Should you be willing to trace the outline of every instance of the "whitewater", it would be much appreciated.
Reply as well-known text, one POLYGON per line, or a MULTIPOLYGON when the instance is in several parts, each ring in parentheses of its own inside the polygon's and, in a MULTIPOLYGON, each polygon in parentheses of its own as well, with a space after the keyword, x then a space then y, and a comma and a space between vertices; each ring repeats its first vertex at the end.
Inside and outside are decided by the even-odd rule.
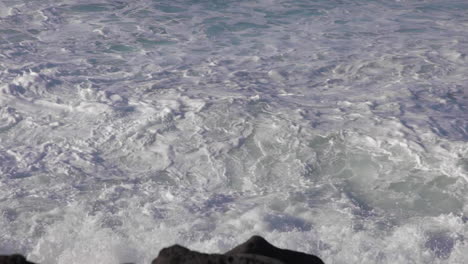
POLYGON ((0 0, 0 254, 21 253, 37 263, 150 263, 162 248, 177 243, 202 252, 224 252, 257 233, 277 246, 314 254, 329 263, 468 263, 468 1, 461 0, 153 0, 0 0))

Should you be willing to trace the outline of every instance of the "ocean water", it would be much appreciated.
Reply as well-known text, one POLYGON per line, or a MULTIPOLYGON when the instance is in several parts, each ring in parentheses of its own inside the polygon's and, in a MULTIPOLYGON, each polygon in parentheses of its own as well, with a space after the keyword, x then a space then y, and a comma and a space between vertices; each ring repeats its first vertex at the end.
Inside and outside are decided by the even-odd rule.
POLYGON ((0 254, 22 253, 38 263, 149 263, 162 248, 175 243, 206 252, 223 252, 257 233, 277 246, 317 254, 327 263, 468 263, 468 1, 460 0, 138 0, 0 0, 0 254))

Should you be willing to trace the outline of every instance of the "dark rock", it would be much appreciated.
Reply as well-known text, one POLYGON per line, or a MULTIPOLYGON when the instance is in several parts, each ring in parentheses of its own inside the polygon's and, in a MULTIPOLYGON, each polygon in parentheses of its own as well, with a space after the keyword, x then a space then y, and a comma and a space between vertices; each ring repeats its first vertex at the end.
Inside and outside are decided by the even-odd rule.
POLYGON ((263 256, 247 254, 241 254, 233 256, 228 256, 220 254, 209 254, 201 253, 194 251, 188 249, 179 245, 175 245, 170 247, 162 249, 160 252, 158 257, 152 261, 152 264, 284 264, 280 261, 263 256))
POLYGON ((27 261, 25 257, 21 255, 17 254, 13 254, 15 255, 0 255, 0 264, 34 264, 34 263, 27 261))
POLYGON ((290 250, 282 249, 275 247, 259 236, 253 236, 252 238, 228 252, 224 254, 208 254, 192 251, 179 245, 175 245, 161 250, 158 257, 152 261, 152 264, 239 264, 323 264, 323 262, 316 256, 290 250))
POLYGON ((300 252, 285 249, 281 249, 276 247, 272 245, 263 238, 259 236, 254 236, 242 244, 224 254, 227 255, 250 254, 260 255, 268 257, 279 260, 286 264, 323 264, 323 261, 319 258, 313 255, 307 254, 300 252))

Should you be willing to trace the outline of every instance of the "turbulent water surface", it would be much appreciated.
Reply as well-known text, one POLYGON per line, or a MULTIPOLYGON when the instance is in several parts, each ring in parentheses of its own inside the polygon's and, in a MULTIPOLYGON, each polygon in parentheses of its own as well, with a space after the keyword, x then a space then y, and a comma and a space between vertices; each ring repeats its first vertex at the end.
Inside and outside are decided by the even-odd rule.
POLYGON ((98 0, 1 0, 0 13, 0 254, 22 253, 39 263, 149 263, 162 247, 175 243, 206 252, 224 252, 254 234, 262 235, 276 245, 319 255, 326 263, 468 263, 468 2, 464 0, 158 0, 98 0))

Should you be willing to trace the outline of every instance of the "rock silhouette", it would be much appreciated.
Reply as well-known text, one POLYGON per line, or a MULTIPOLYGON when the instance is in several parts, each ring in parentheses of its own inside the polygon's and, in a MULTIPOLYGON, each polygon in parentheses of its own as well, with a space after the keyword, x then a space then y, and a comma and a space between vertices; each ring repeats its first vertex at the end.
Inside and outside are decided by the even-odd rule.
POLYGON ((268 242, 262 237, 258 236, 254 236, 242 244, 224 254, 226 255, 249 254, 261 255, 268 257, 279 260, 286 264, 323 264, 323 261, 319 258, 313 255, 286 249, 281 249, 274 246, 268 242))
POLYGON ((1 255, 0 258, 0 264, 34 264, 34 263, 27 261, 25 257, 21 255, 17 254, 13 254, 15 255, 1 255))
POLYGON ((190 263, 197 264, 284 264, 323 264, 322 260, 316 256, 286 249, 281 249, 274 246, 268 242, 263 238, 259 236, 253 236, 253 237, 224 254, 209 254, 192 251, 179 245, 175 245, 161 250, 158 257, 153 260, 152 264, 186 264, 190 263))
POLYGON ((250 254, 242 254, 230 256, 226 255, 218 254, 208 254, 192 251, 186 248, 179 245, 175 245, 161 250, 158 257, 152 261, 152 264, 283 264, 283 262, 263 256, 250 254))
MULTIPOLYGON (((159 253, 158 257, 152 261, 152 264, 324 264, 322 260, 316 256, 300 252, 275 247, 260 236, 253 236, 248 240, 229 251, 223 254, 209 254, 192 251, 179 245, 174 245, 170 247, 162 249, 159 253)), ((24 256, 17 254, 12 255, 0 255, 0 264, 36 264, 27 260, 24 256)))

